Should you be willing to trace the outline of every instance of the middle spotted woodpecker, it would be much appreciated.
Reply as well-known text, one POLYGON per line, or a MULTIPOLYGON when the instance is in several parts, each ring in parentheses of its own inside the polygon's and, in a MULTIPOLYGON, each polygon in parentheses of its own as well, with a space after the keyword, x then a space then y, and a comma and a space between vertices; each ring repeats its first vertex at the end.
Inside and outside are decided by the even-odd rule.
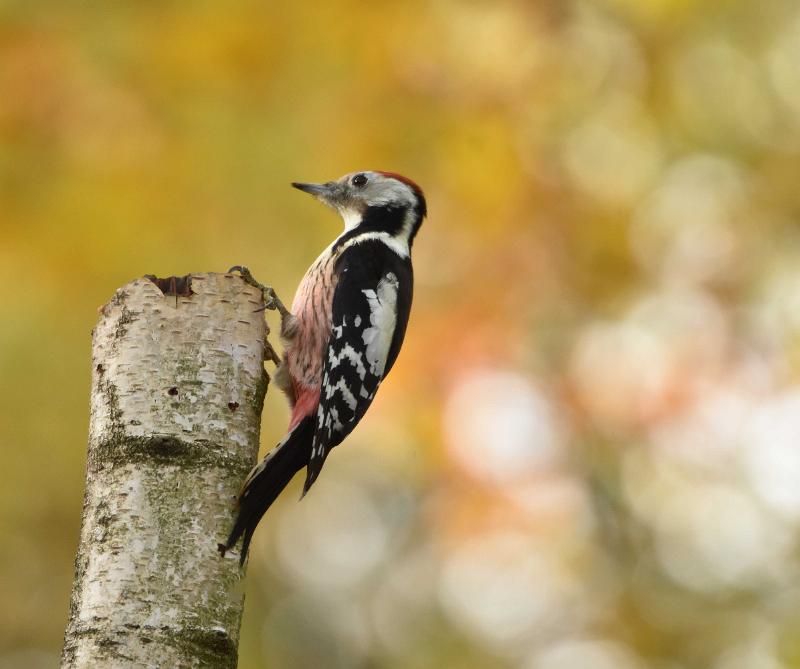
POLYGON ((300 283, 290 312, 271 294, 267 301, 282 313, 281 339, 285 349, 274 379, 288 397, 292 410, 287 436, 249 473, 239 498, 237 519, 225 544, 219 547, 222 555, 243 537, 240 563, 244 563, 255 528, 266 511, 297 472, 306 466, 304 496, 317 478, 331 449, 341 443, 363 417, 398 355, 406 331, 413 294, 412 243, 426 213, 426 201, 420 188, 411 180, 392 172, 362 171, 323 184, 293 183, 293 187, 308 193, 337 211, 344 221, 344 231, 319 255, 300 283))

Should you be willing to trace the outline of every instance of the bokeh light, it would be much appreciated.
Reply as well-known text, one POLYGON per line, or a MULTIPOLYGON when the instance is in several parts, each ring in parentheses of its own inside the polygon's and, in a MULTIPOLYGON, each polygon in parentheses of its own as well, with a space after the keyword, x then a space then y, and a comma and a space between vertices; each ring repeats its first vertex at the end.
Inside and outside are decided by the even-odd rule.
POLYGON ((500 485, 526 479, 542 468, 552 467, 560 459, 563 446, 563 429, 556 418, 554 407, 527 379, 510 371, 485 369, 471 371, 465 378, 460 380, 446 402, 443 417, 446 443, 453 459, 475 477, 495 485, 500 485))

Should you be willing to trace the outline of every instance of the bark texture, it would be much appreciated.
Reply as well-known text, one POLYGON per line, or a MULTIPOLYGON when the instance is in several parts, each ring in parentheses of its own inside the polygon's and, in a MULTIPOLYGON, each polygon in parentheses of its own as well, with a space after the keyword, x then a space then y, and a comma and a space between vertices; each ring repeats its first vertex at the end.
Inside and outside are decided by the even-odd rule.
POLYGON ((154 281, 144 277, 124 286, 103 309, 93 335, 91 410, 85 499, 75 578, 61 667, 235 667, 244 594, 236 554, 221 559, 216 548, 232 526, 234 497, 257 456, 261 413, 268 380, 263 365, 266 325, 262 312, 254 313, 262 304, 262 294, 233 274, 193 274, 189 290, 181 284, 174 295, 165 294, 154 281))

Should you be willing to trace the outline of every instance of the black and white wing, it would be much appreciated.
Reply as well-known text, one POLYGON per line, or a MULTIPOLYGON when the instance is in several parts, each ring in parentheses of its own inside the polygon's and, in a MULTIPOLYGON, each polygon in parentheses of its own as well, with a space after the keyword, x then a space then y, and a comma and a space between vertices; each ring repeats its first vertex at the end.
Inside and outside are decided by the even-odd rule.
POLYGON ((361 419, 373 400, 378 388, 396 360, 406 329, 411 303, 413 279, 409 261, 390 251, 378 248, 368 265, 351 263, 346 251, 339 260, 338 279, 332 303, 332 330, 324 355, 322 383, 314 436, 303 494, 307 492, 316 479, 330 450, 344 439, 361 419))

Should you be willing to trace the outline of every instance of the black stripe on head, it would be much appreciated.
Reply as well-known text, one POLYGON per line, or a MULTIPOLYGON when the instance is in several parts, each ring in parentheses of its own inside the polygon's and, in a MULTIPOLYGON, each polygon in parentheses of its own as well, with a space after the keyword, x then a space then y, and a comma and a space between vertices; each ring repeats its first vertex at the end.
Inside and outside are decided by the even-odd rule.
POLYGON ((359 203, 363 208, 359 210, 360 218, 357 225, 349 229, 339 237, 333 247, 334 252, 349 240, 362 234, 371 232, 387 234, 397 239, 407 237, 409 248, 427 212, 426 201, 422 190, 415 182, 397 173, 381 171, 373 171, 374 174, 379 174, 389 181, 394 181, 406 187, 411 193, 393 193, 397 196, 394 202, 385 195, 380 198, 380 193, 370 201, 368 196, 356 197, 357 189, 353 196, 353 204, 359 203))
POLYGON ((357 229, 359 233, 375 231, 376 232, 386 232, 395 237, 401 231, 404 224, 407 210, 407 207, 396 205, 387 205, 385 206, 373 206, 369 207, 365 210, 360 224, 357 229))
POLYGON ((370 206, 364 211, 361 221, 358 226, 346 232, 338 238, 332 249, 335 252, 348 241, 362 234, 370 232, 384 232, 394 236, 400 233, 404 224, 408 208, 400 205, 370 206))

